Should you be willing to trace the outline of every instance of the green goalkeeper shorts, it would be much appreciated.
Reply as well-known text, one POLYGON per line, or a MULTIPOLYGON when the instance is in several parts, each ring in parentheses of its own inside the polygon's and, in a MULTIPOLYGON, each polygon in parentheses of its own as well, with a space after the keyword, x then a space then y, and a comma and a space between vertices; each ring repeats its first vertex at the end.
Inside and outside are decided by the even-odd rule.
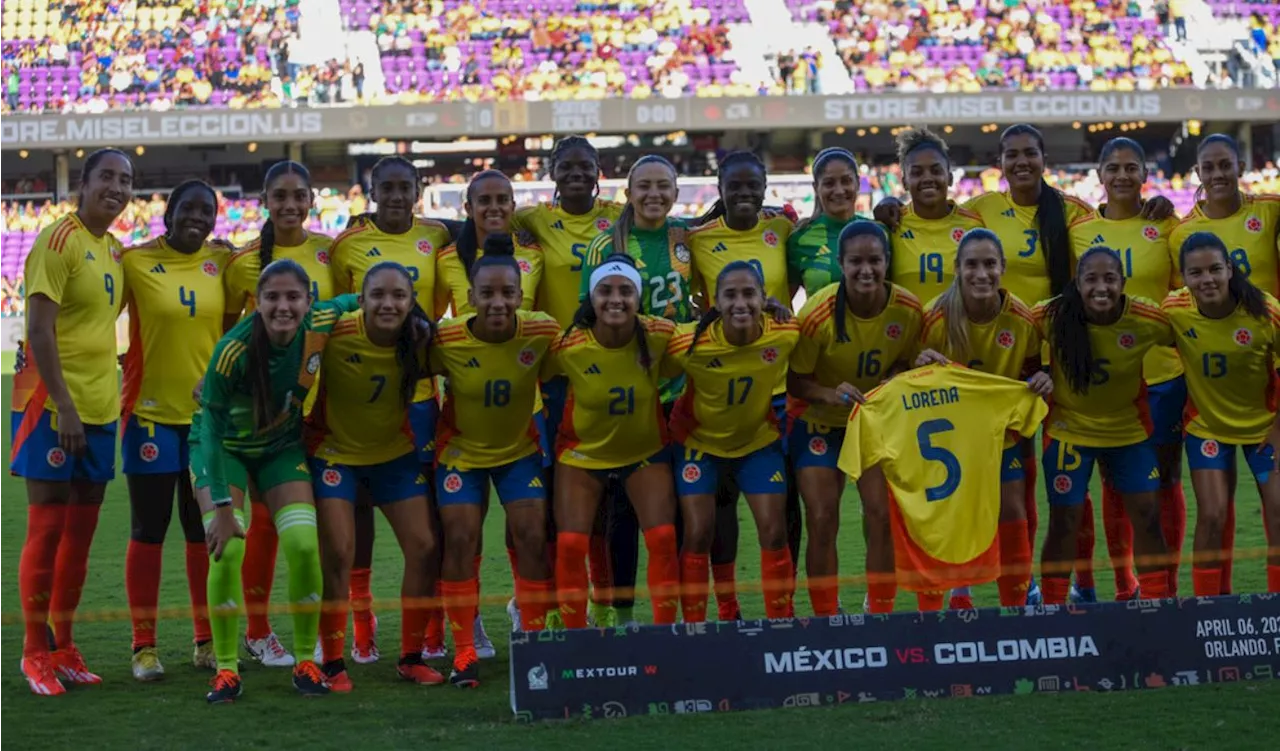
MULTIPOLYGON (((304 482, 310 484, 311 478, 305 453, 300 445, 286 447, 266 455, 253 457, 227 451, 223 455, 223 471, 226 476, 222 478, 227 486, 246 491, 250 480, 259 493, 289 482, 304 482)), ((193 433, 190 443, 190 468, 194 489, 209 488, 212 484, 203 448, 193 433)))

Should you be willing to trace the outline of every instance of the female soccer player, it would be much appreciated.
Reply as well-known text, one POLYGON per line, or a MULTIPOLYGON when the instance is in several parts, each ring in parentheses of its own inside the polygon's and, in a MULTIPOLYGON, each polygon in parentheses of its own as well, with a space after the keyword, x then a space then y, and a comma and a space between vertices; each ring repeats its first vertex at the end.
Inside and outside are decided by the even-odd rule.
MULTIPOLYGON (((1106 202, 1069 227, 1073 262, 1091 247, 1101 245, 1119 250, 1126 279, 1126 293, 1154 301, 1162 300, 1174 286, 1174 263, 1168 242, 1178 219, 1172 216, 1159 221, 1142 218, 1142 190, 1147 178, 1146 155, 1139 143, 1127 138, 1113 138, 1101 148, 1098 172, 1106 194, 1106 202)), ((1186 399, 1186 387, 1177 353, 1171 347, 1152 347, 1142 367, 1149 410, 1154 425, 1152 436, 1160 462, 1161 519, 1166 543, 1172 553, 1170 592, 1176 596, 1178 562, 1186 525, 1186 508, 1181 479, 1182 414, 1186 399)), ((1132 533, 1122 500, 1104 475, 1103 482, 1103 521, 1115 576, 1118 601, 1134 597, 1136 582, 1132 573, 1132 533)), ((1086 498, 1077 560, 1093 561, 1093 509, 1086 498)), ((1097 601, 1091 569, 1077 570, 1075 595, 1084 602, 1097 601)))
POLYGON ((570 384, 563 425, 558 437, 554 504, 557 533, 556 580, 562 620, 570 628, 586 627, 587 573, 584 564, 600 499, 610 475, 620 477, 639 519, 649 557, 648 581, 655 624, 674 623, 678 604, 679 567, 674 526, 676 501, 658 387, 661 360, 676 325, 667 320, 638 314, 641 280, 628 255, 611 256, 591 274, 590 295, 563 336, 556 340, 542 368, 543 380, 564 375, 570 384))
POLYGON ((42 230, 24 264, 26 335, 19 352, 13 388, 13 438, 10 471, 25 480, 28 503, 27 530, 19 565, 19 583, 25 622, 22 670, 34 694, 57 695, 66 692, 63 682, 99 684, 102 679, 89 671, 72 637, 72 624, 86 576, 88 557, 107 483, 113 479, 117 423, 120 413, 114 324, 122 305, 121 243, 107 230, 132 199, 133 167, 128 157, 117 149, 101 149, 90 154, 83 165, 77 210, 42 230), (51 654, 46 628, 51 614, 56 648, 51 654))
POLYGON ((312 483, 319 520, 324 581, 324 607, 320 622, 325 680, 331 691, 348 692, 353 688, 342 657, 348 617, 350 579, 356 544, 355 511, 358 487, 366 488, 370 502, 382 511, 399 542, 403 557, 401 647, 397 672, 403 679, 427 686, 444 682, 443 676, 423 663, 421 645, 438 572, 438 554, 427 497, 427 481, 413 443, 407 415, 420 380, 430 377, 423 352, 417 346, 415 327, 420 323, 433 325, 415 301, 411 273, 397 262, 385 261, 371 267, 363 276, 359 310, 345 316, 334 327, 323 353, 317 405, 309 417, 312 483))
POLYGON ((794 566, 786 535, 786 468, 779 424, 771 403, 771 387, 785 375, 788 360, 800 334, 795 321, 777 322, 763 315, 764 283, 755 268, 741 260, 726 265, 716 281, 717 301, 697 323, 681 324, 667 347, 663 373, 688 375, 689 388, 677 403, 672 415, 678 493, 684 525, 681 558, 681 602, 685 622, 705 622, 711 546, 715 530, 716 494, 721 474, 734 476, 734 487, 742 491, 755 518, 761 549, 761 567, 767 617, 784 619, 792 613, 791 601, 794 591, 794 566))
MULTIPOLYGON (((929 305, 923 324, 921 361, 929 361, 934 353, 985 373, 1026 381, 1034 393, 1047 398, 1052 392, 1052 379, 1041 368, 1041 339, 1028 306, 1001 286, 1005 265, 1004 250, 997 236, 989 230, 980 228, 967 231, 957 247, 952 285, 929 305)), ((1018 606, 1025 604, 1031 576, 1032 546, 1025 510, 1026 480, 1020 459, 1024 452, 1017 442, 1008 441, 1002 458, 999 539, 1001 570, 998 581, 1001 605, 1018 606)), ((922 602, 922 609, 936 609, 933 602, 922 602)))
POLYGON ((1168 595, 1167 547, 1160 529, 1158 458, 1150 437, 1150 414, 1142 396, 1142 361, 1151 347, 1173 343, 1168 317, 1150 301, 1126 295, 1124 269, 1119 253, 1102 245, 1085 251, 1078 260, 1075 278, 1061 295, 1038 305, 1034 311, 1038 327, 1051 348, 1054 402, 1045 423, 1048 441, 1044 450, 1045 482, 1050 501, 1050 524, 1042 555, 1042 591, 1045 604, 1063 604, 1068 596, 1083 501, 1095 463, 1100 463, 1123 499, 1133 526, 1139 585, 1145 598, 1162 598, 1168 595))
POLYGON ((841 271, 831 248, 836 245, 840 233, 848 223, 857 218, 856 207, 860 183, 857 161, 852 153, 843 148, 833 147, 821 150, 815 157, 812 166, 814 198, 814 215, 800 223, 787 241, 787 262, 790 284, 802 286, 808 296, 841 279, 841 271))
MULTIPOLYGON (((811 602, 816 616, 834 615, 838 609, 838 565, 836 545, 839 523, 839 506, 846 482, 836 463, 852 404, 864 402, 864 394, 897 371, 905 369, 917 354, 923 315, 920 302, 906 290, 886 281, 891 262, 890 240, 879 224, 858 220, 845 227, 839 238, 837 256, 843 272, 842 281, 824 288, 808 300, 799 315, 801 337, 791 359, 788 386, 789 449, 806 511, 807 538, 806 567, 811 602)), ((891 612, 896 591, 887 501, 882 477, 866 476, 858 482, 867 533, 867 562, 870 612, 891 612)))
MULTIPOLYGON (((304 229, 313 203, 310 174, 302 164, 284 160, 270 167, 264 177, 261 199, 269 214, 258 239, 231 257, 223 277, 226 294, 224 329, 229 330, 244 316, 255 310, 257 287, 261 272, 276 259, 290 260, 300 265, 310 278, 312 301, 327 301, 335 295, 330 263, 332 238, 304 229)), ((252 525, 246 541, 244 591, 247 620, 244 646, 252 658, 269 667, 292 667, 295 657, 285 650, 270 626, 268 612, 279 540, 272 516, 265 504, 257 502, 257 492, 250 488, 252 525)), ((311 396, 304 405, 307 412, 315 399, 311 396)))
POLYGON ((505 513, 514 551, 516 599, 522 630, 541 630, 556 594, 545 554, 547 505, 538 432, 533 418, 538 389, 539 365, 561 328, 549 314, 523 311, 522 275, 509 235, 490 235, 487 253, 471 264, 467 306, 475 312, 445 321, 430 355, 432 372, 446 377, 448 383, 437 446, 437 498, 444 535, 443 595, 448 622, 453 625, 455 656, 450 682, 463 688, 479 685, 478 664, 471 625, 476 620, 479 592, 477 564, 490 482, 494 486, 505 513))
POLYGON ((189 438, 191 419, 197 407, 192 394, 223 331, 224 307, 223 276, 229 255, 226 249, 206 243, 218 216, 218 198, 212 187, 201 181, 187 181, 177 186, 169 196, 164 216, 164 236, 125 251, 122 263, 130 325, 130 346, 124 361, 123 412, 125 427, 122 443, 123 470, 128 482, 132 522, 125 567, 126 587, 133 625, 132 672, 137 681, 159 680, 165 674, 156 647, 157 612, 165 536, 173 514, 173 498, 177 490, 178 515, 186 542, 186 570, 193 611, 195 667, 216 668, 207 609, 208 552, 189 474, 189 438))
POLYGON ((1237 446, 1242 449, 1247 465, 1255 477, 1263 504, 1267 541, 1272 553, 1267 559, 1267 588, 1270 593, 1280 592, 1280 467, 1280 424, 1277 420, 1272 369, 1274 353, 1280 345, 1280 307, 1275 298, 1254 286, 1233 264, 1226 244, 1212 233, 1198 232, 1189 235, 1180 248, 1180 266, 1187 286, 1166 298, 1163 307, 1172 322, 1190 393, 1186 447, 1197 504, 1193 567, 1194 592, 1198 597, 1223 594, 1223 536, 1235 478, 1237 446))
POLYGON ((218 342, 208 366, 193 427, 191 460, 195 491, 202 512, 211 559, 208 590, 213 637, 218 669, 206 698, 211 704, 233 701, 242 694, 236 634, 245 544, 245 493, 251 482, 269 508, 289 565, 289 599, 292 605, 295 649, 301 659, 293 670, 293 686, 305 696, 329 693, 322 671, 312 658, 319 623, 322 582, 313 494, 302 437, 303 404, 319 370, 324 344, 342 313, 357 309, 356 296, 346 295, 327 302, 311 303, 312 281, 300 264, 283 258, 268 265, 259 277, 255 312, 238 323, 218 342))

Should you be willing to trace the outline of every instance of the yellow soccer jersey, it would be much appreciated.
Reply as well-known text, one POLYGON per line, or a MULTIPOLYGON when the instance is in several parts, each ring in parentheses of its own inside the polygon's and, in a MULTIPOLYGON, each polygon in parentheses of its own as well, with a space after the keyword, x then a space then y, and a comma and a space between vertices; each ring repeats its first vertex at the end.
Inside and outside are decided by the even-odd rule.
POLYGON ((695 271, 701 279, 707 305, 714 303, 716 280, 721 270, 729 263, 735 261, 746 261, 756 268, 764 280, 766 295, 774 298, 790 309, 791 302, 787 265, 787 243, 795 224, 780 210, 766 208, 761 210, 757 224, 749 230, 739 231, 729 228, 722 217, 700 227, 690 230, 689 241, 695 271))
MULTIPOLYGON (((447 310, 454 317, 463 317, 475 312, 468 301, 470 282, 466 271, 454 245, 450 245, 439 252, 436 258, 435 282, 436 294, 434 307, 439 316, 444 316, 447 310)), ((515 257, 520 270, 520 282, 523 293, 522 310, 533 310, 543 270, 543 259, 541 249, 536 246, 528 246, 517 243, 515 247, 515 257)), ((477 248, 476 259, 483 257, 483 248, 477 248)))
POLYGON ((555 204, 545 203, 519 209, 514 216, 512 231, 516 235, 523 229, 531 233, 543 252, 543 267, 541 284, 537 296, 536 309, 549 313, 562 327, 567 327, 578 307, 580 278, 588 246, 599 233, 610 230, 624 208, 621 204, 597 200, 593 210, 584 215, 571 215, 555 204))
POLYGON ((538 450, 538 436, 533 418, 538 391, 539 367, 552 343, 558 340, 561 330, 557 322, 544 312, 518 311, 517 332, 511 340, 498 344, 482 342, 473 336, 468 322, 475 314, 443 321, 431 352, 432 371, 447 378, 444 405, 436 431, 437 461, 441 467, 464 469, 497 467, 526 456, 538 450))
MULTIPOLYGON (((60 306, 55 323, 57 343, 63 377, 80 419, 84 424, 101 425, 116 421, 120 414, 120 400, 117 376, 117 351, 115 325, 126 293, 121 264, 123 247, 110 232, 99 238, 90 233, 73 212, 45 228, 38 236, 25 262, 24 279, 26 300, 41 294, 60 306)), ((24 346, 22 370, 14 377, 13 408, 21 412, 32 398, 44 403, 44 408, 56 413, 56 408, 38 374, 28 329, 24 346)))
POLYGON ((689 348, 696 331, 697 323, 681 324, 668 345, 663 374, 673 377, 683 372, 688 376, 687 388, 674 407, 671 419, 673 439, 694 450, 728 458, 743 457, 776 441, 781 434, 772 406, 772 386, 785 377, 790 356, 799 339, 799 324, 793 320, 782 324, 765 315, 762 335, 756 341, 744 346, 735 346, 725 340, 721 321, 714 322, 699 338, 697 346, 691 354, 689 348))
POLYGON ((957 247, 960 240, 968 230, 984 226, 981 218, 976 213, 954 205, 949 215, 941 219, 924 219, 917 215, 909 204, 904 210, 901 223, 896 232, 889 233, 892 247, 890 281, 908 290, 920 300, 930 300, 939 295, 949 287, 953 278, 957 247))
POLYGON ((1041 338, 1034 321, 1031 309, 1010 292, 1002 290, 1003 302, 1000 313, 993 320, 981 323, 968 322, 968 347, 963 351, 957 351, 948 344, 948 321, 945 310, 939 306, 937 300, 930 302, 924 317, 922 339, 923 347, 935 350, 953 361, 982 372, 1017 380, 1025 379, 1040 366, 1041 338))
MULTIPOLYGON (((1032 306, 1047 299, 1051 294, 1047 263, 1040 237, 1037 220, 1038 206, 1021 206, 1014 203, 1007 192, 981 194, 967 202, 963 207, 980 216, 985 226, 990 229, 1001 239, 1006 260, 1006 271, 1002 283, 1020 299, 1032 306)), ((1068 226, 1092 211, 1088 204, 1072 196, 1064 195, 1065 213, 1068 226)))
POLYGON ((381 347, 369 340, 366 332, 363 311, 355 311, 344 315, 334 327, 325 347, 320 371, 318 403, 308 419, 309 444, 314 457, 333 463, 370 467, 414 452, 414 445, 406 407, 401 398, 402 369, 397 359, 395 347, 381 347))
POLYGON ((331 254, 335 294, 360 293, 366 272, 379 262, 391 261, 403 265, 412 279, 416 298, 428 315, 438 319, 443 311, 435 308, 437 278, 436 271, 438 252, 450 242, 449 230, 442 224, 431 219, 415 218, 413 226, 406 233, 390 234, 380 231, 372 219, 365 217, 336 237, 331 254))
MULTIPOLYGON (((272 260, 289 259, 299 263, 310 277, 313 302, 330 300, 336 294, 333 283, 331 268, 331 246, 334 240, 326 235, 308 232, 304 242, 297 246, 283 246, 277 243, 273 247, 272 260)), ((262 268, 259 257, 259 240, 255 240, 244 248, 232 255, 223 277, 226 298, 225 309, 228 315, 241 311, 246 315, 253 312, 256 307, 256 287, 262 268)))
POLYGON ((1257 196, 1245 195, 1240 209, 1231 216, 1216 220, 1205 217, 1201 203, 1173 230, 1170 245, 1175 257, 1179 254, 1183 241, 1194 232, 1205 231, 1214 233, 1226 244, 1231 260, 1238 271, 1243 273, 1255 286, 1271 295, 1280 295, 1280 263, 1277 258, 1277 236, 1280 231, 1280 196, 1262 195, 1257 196))
POLYGON ((1277 381, 1274 371, 1277 353, 1280 349, 1280 303, 1268 294, 1266 298, 1268 317, 1262 320, 1249 315, 1241 305, 1226 319, 1210 319, 1201 314, 1190 291, 1182 288, 1168 296, 1162 306, 1173 326, 1178 351, 1184 362, 1189 396, 1187 410, 1187 432, 1197 437, 1244 445, 1256 444, 1265 439, 1275 420, 1277 408, 1277 381))
POLYGON ((176 251, 161 237, 125 251, 122 265, 128 291, 125 302, 128 311, 130 345, 124 361, 123 413, 161 424, 188 425, 198 406, 191 391, 204 375, 211 355, 223 333, 224 299, 223 276, 231 254, 222 247, 206 245, 191 255, 176 251))
MULTIPOLYGON (((839 342, 835 324, 836 294, 841 282, 822 289, 809 299, 798 315, 801 336, 791 359, 790 370, 799 375, 813 375, 822 386, 834 388, 846 382, 866 393, 881 383, 898 363, 909 367, 918 350, 923 316, 920 301, 905 289, 892 284, 887 305, 878 316, 863 320, 846 311, 847 342, 839 342)), ((787 413, 816 425, 834 429, 842 429, 849 417, 849 408, 813 404, 791 397, 787 413)))
POLYGON ((564 337, 557 337, 542 370, 543 380, 562 375, 569 379, 569 392, 557 439, 557 460, 565 465, 587 469, 613 469, 641 462, 659 452, 667 442, 667 431, 658 388, 661 366, 669 341, 675 335, 675 324, 663 318, 639 316, 647 332, 646 341, 651 360, 648 372, 642 367, 637 339, 620 348, 608 348, 601 345, 590 330, 575 329, 564 337))
MULTIPOLYGON (((1173 336, 1168 317, 1150 300, 1126 295, 1124 312, 1116 323, 1105 326, 1089 325, 1089 337, 1095 368, 1087 393, 1077 393, 1070 387, 1055 358, 1052 368, 1054 388, 1046 433, 1058 440, 1086 447, 1106 448, 1130 445, 1148 439, 1153 428, 1142 377, 1142 362, 1151 346, 1172 346, 1173 336)), ((1047 315, 1049 300, 1036 306, 1033 313, 1040 332, 1052 351, 1051 328, 1047 315)))

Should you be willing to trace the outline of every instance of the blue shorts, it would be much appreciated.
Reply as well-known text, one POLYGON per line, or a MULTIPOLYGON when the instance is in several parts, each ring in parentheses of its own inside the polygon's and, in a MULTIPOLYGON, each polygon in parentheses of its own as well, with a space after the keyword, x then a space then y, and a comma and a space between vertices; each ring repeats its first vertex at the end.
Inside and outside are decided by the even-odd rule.
POLYGON ((611 479, 615 479, 619 482, 625 482, 634 472, 654 464, 665 464, 670 465, 671 455, 671 445, 666 445, 647 459, 620 467, 605 469, 592 469, 586 470, 603 483, 607 485, 611 479))
POLYGON ((26 479, 55 482, 68 482, 74 480, 102 483, 113 481, 118 421, 102 425, 84 424, 86 443, 85 453, 80 457, 70 456, 60 447, 56 425, 56 415, 46 409, 41 412, 37 421, 23 434, 23 419, 25 412, 13 411, 11 424, 13 440, 10 469, 13 474, 26 479))
POLYGON ((158 423, 134 415, 129 418, 121 440, 122 471, 126 475, 144 475, 188 472, 189 466, 189 443, 190 425, 170 425, 158 423))
POLYGON ((788 438, 789 452, 795 471, 812 467, 838 470, 838 461, 846 430, 821 427, 797 418, 791 421, 788 438))
POLYGON ((673 460, 675 471, 677 492, 679 496, 702 495, 714 495, 723 476, 731 476, 742 494, 785 494, 787 489, 785 459, 780 440, 742 457, 732 458, 720 457, 678 445, 673 447, 673 460))
POLYGON ((1265 484, 1268 480, 1271 472, 1275 470, 1274 452, 1268 444, 1242 445, 1225 443, 1212 439, 1206 439, 1187 434, 1185 441, 1188 468, 1193 471, 1204 470, 1217 470, 1226 471, 1233 470, 1236 465, 1236 447, 1242 448, 1246 462, 1258 483, 1265 484))
POLYGON ((543 475, 542 456, 540 452, 535 452, 507 464, 496 467, 479 469, 465 469, 441 466, 436 473, 437 483, 437 502, 440 507, 455 505, 480 505, 485 501, 490 481, 495 486, 500 503, 504 505, 519 500, 546 501, 546 491, 543 475))
POLYGON ((788 426, 788 422, 786 410, 787 401, 787 397, 786 393, 778 394, 773 397, 772 406, 774 413, 775 420, 781 434, 781 450, 784 458, 789 457, 788 426))
POLYGON ((411 403, 408 410, 409 423, 413 434, 414 446, 420 463, 429 466, 435 466, 435 443, 436 427, 439 414, 439 405, 435 397, 427 400, 411 403))
POLYGON ((1101 462, 1109 482, 1122 494, 1157 491, 1160 486, 1160 476, 1155 446, 1149 441, 1119 447, 1103 448, 1083 447, 1051 439, 1044 450, 1042 461, 1046 488, 1051 506, 1074 506, 1084 502, 1095 463, 1101 462))
POLYGON ((1185 376, 1179 376, 1168 381, 1147 387, 1147 396, 1148 408, 1153 425, 1151 440, 1157 446, 1176 444, 1182 442, 1183 426, 1183 413, 1188 397, 1185 376))
POLYGON ((311 471, 313 491, 316 498, 339 498, 354 503, 359 489, 363 488, 368 491, 371 502, 375 505, 389 504, 417 496, 425 496, 427 492, 427 481, 416 453, 409 453, 395 459, 378 464, 358 466, 330 462, 312 457, 308 461, 311 471))
POLYGON ((1017 481, 1024 480, 1027 474, 1023 465, 1022 448, 1018 443, 1002 451, 1000 480, 1002 484, 1017 481))

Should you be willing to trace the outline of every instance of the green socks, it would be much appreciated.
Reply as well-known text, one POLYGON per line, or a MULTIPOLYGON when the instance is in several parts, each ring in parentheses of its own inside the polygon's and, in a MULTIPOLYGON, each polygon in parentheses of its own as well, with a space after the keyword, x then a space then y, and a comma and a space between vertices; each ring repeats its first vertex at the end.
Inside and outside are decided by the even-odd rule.
MULTIPOLYGON (((293 615, 294 632, 293 636, 295 657, 300 662, 313 659, 320 619, 322 576, 318 545, 318 534, 315 507, 308 504, 291 504, 284 507, 275 515, 274 520, 281 548, 286 558, 288 567, 288 595, 293 615)), ((210 597, 213 602, 212 588, 210 597)))
MULTIPOLYGON (((242 583, 241 570, 245 554, 245 540, 237 537, 228 541, 224 548, 221 560, 215 561, 211 555, 207 584, 207 595, 209 606, 209 615, 215 654, 219 670, 228 670, 238 673, 239 623, 242 596, 242 583)), ((243 511, 235 511, 235 517, 247 532, 248 524, 243 511)), ((210 512, 203 515, 204 526, 208 529, 216 512, 210 512)))

